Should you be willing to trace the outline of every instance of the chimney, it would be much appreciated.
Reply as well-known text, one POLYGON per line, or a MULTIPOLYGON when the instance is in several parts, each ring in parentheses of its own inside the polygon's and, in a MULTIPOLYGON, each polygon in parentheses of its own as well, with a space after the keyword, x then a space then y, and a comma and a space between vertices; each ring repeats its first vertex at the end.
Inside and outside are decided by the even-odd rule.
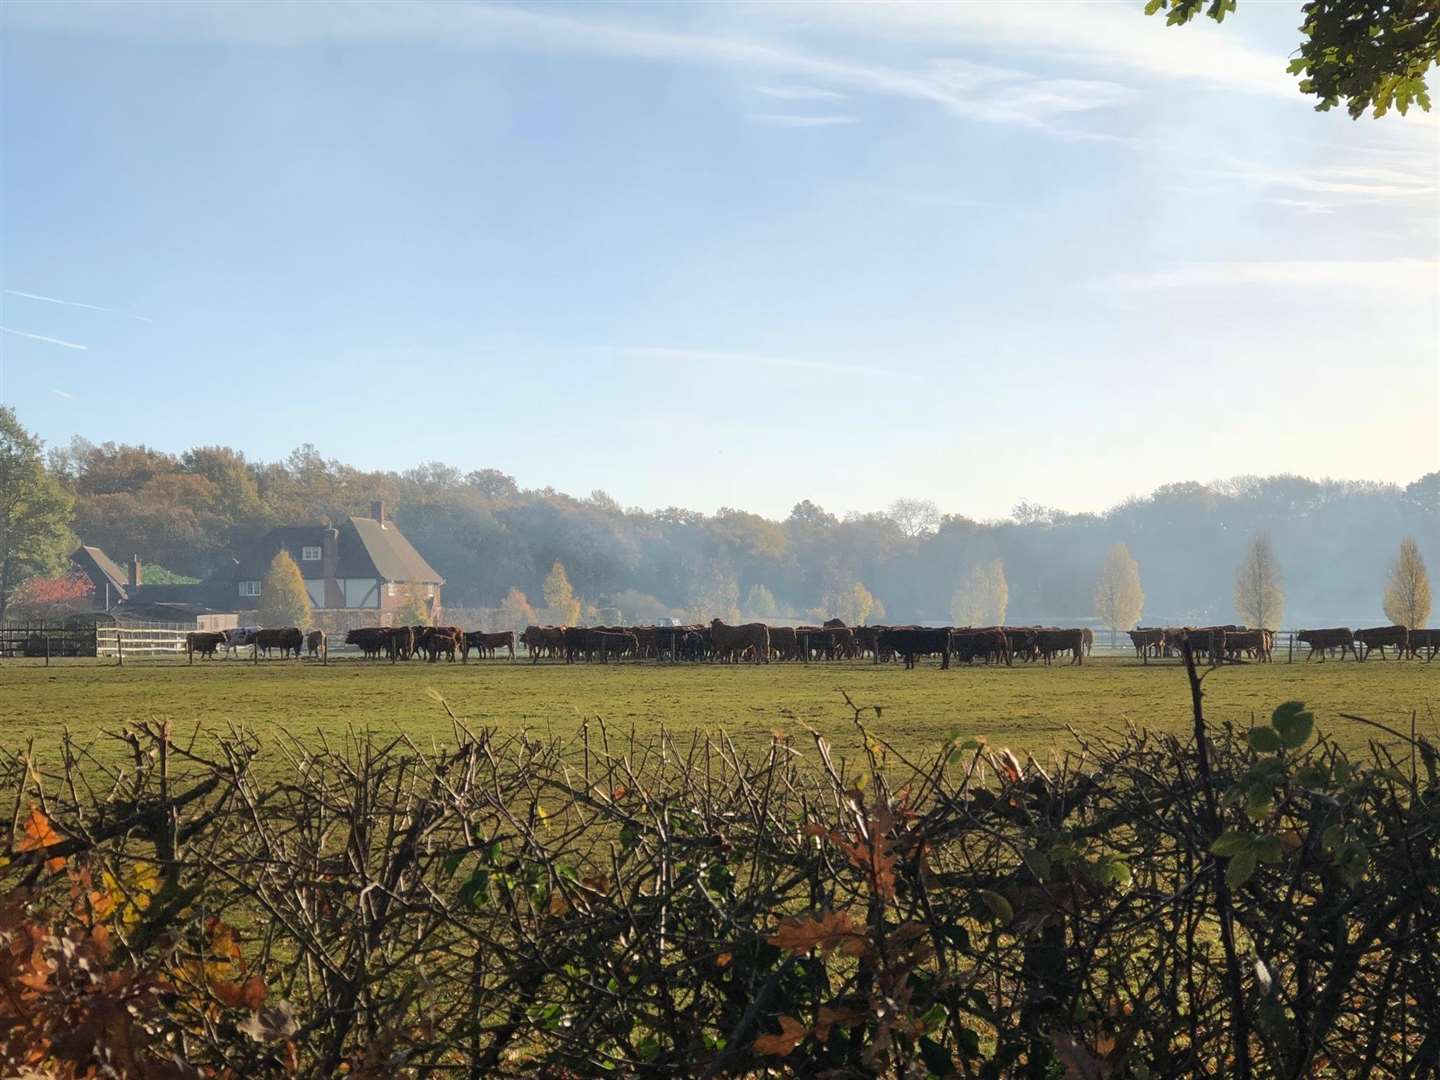
POLYGON ((371 517, 380 523, 383 529, 386 523, 385 508, 384 500, 377 500, 371 502, 371 517))
POLYGON ((129 587, 136 588, 142 585, 143 581, 142 565, 138 555, 133 555, 129 569, 128 580, 129 587))

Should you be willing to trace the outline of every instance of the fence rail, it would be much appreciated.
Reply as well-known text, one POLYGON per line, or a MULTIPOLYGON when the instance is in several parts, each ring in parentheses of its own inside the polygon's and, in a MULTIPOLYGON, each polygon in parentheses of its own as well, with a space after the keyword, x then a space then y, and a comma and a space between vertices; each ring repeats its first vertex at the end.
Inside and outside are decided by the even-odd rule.
POLYGON ((98 627, 95 632, 96 656, 122 660, 128 656, 178 655, 186 652, 186 632, 181 630, 117 627, 98 627))

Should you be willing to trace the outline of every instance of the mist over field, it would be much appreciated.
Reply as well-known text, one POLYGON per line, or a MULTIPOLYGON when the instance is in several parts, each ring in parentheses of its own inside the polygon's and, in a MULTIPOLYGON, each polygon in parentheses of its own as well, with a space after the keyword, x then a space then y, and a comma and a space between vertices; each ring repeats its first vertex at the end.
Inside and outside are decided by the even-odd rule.
POLYGON ((304 446, 282 462, 252 463, 238 450, 204 446, 177 456, 142 447, 79 441, 49 453, 50 468, 75 495, 72 528, 78 538, 124 560, 134 555, 177 574, 204 579, 275 525, 341 519, 382 499, 404 533, 446 580, 447 607, 495 607, 516 587, 539 607, 544 577, 560 561, 581 601, 617 621, 645 622, 664 615, 810 618, 815 612, 856 614, 850 597, 858 583, 879 603, 863 614, 868 621, 952 621, 957 595, 975 570, 1000 560, 1008 587, 1008 622, 1074 622, 1095 616, 1094 585, 1111 546, 1123 542, 1140 565, 1144 624, 1198 624, 1233 621, 1235 572, 1253 535, 1269 533, 1283 577, 1286 626, 1386 622, 1381 606, 1389 566, 1403 537, 1415 536, 1429 565, 1440 565, 1440 472, 1430 472, 1407 485, 1313 480, 1297 476, 1241 477, 1216 483, 1173 483, 1098 513, 1075 514, 1021 502, 1005 520, 972 520, 963 509, 900 496, 886 508, 840 516, 801 498, 783 521, 732 508, 709 515, 683 508, 624 508, 601 490, 580 497, 548 488, 525 490, 497 469, 463 472, 438 462, 398 472, 361 472, 304 446))

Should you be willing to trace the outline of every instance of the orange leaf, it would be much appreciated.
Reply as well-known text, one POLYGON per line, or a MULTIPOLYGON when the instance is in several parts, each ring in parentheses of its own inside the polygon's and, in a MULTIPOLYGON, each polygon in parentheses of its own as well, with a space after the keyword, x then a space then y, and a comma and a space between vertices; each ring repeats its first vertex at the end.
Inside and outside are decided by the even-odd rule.
POLYGON ((807 1030, 800 1022, 789 1016, 781 1016, 779 1021, 783 1032, 777 1035, 763 1035, 756 1038, 754 1048, 758 1053, 770 1055, 787 1056, 808 1034, 807 1030))
POLYGON ((832 1027, 837 1024, 845 1026, 852 1026, 863 1021, 867 1017, 861 1010, 851 1007, 832 1008, 827 1006, 823 1006, 818 1010, 817 1021, 814 1031, 815 1038, 822 1043, 827 1042, 830 1036, 832 1027))
MULTIPOLYGON (((61 842, 63 838, 56 832, 47 817, 39 807, 32 806, 23 826, 23 835, 16 848, 21 852, 44 849, 61 842)), ((66 861, 61 857, 52 857, 46 861, 46 869, 55 873, 64 867, 66 861)))

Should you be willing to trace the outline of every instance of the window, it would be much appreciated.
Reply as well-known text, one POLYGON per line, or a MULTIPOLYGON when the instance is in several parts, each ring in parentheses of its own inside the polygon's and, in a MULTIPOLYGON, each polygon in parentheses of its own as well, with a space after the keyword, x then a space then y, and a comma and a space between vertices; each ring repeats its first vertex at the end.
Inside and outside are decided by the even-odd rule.
POLYGON ((433 598, 435 594, 435 587, 432 585, 428 585, 426 589, 426 598, 433 598))
POLYGON ((395 583, 391 582, 386 584, 387 596, 393 597, 396 593, 396 588, 395 583))
POLYGON ((243 581, 239 583, 239 595, 243 597, 257 597, 261 595, 261 581, 243 581))
POLYGON ((304 546, 302 549, 302 561, 320 561, 322 558, 322 548, 318 546, 304 546))

